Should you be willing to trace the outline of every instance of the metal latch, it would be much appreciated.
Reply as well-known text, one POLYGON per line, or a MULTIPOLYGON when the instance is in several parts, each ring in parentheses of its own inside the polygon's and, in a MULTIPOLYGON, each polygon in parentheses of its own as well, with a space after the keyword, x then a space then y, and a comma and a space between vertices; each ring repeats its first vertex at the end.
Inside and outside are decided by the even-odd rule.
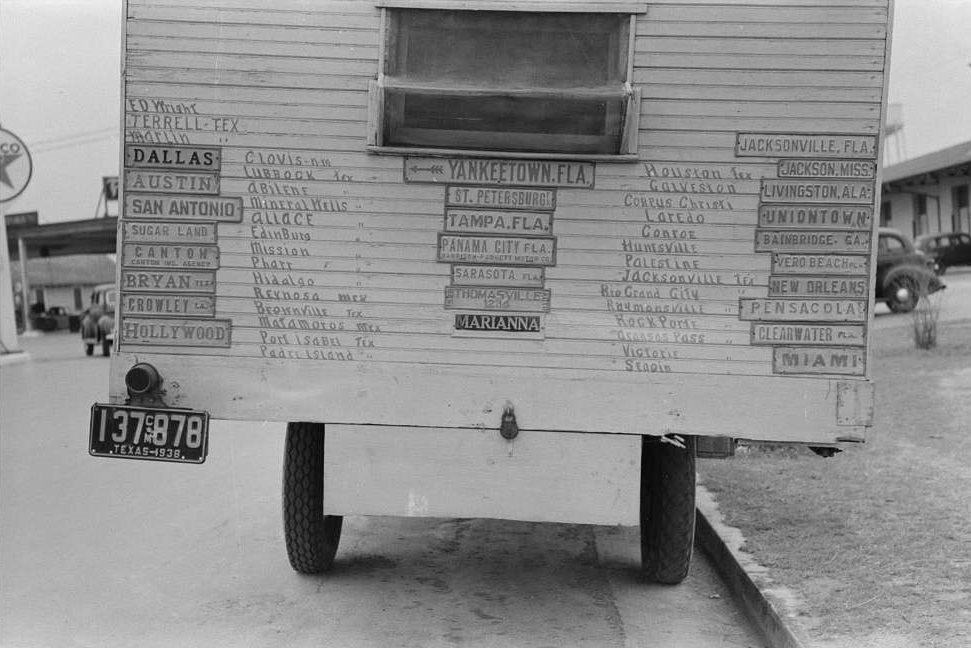
POLYGON ((519 430, 514 410, 511 405, 507 405, 503 411, 500 429, 500 433, 502 437, 508 440, 514 439, 518 436, 519 430))

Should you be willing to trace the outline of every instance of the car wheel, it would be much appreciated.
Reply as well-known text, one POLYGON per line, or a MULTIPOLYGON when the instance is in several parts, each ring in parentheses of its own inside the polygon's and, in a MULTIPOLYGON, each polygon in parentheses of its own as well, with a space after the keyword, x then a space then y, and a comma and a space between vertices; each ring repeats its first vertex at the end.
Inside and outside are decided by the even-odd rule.
POLYGON ((910 276, 900 276, 892 280, 888 288, 888 297, 887 304, 891 311, 895 313, 906 313, 912 311, 916 306, 919 300, 919 287, 916 281, 910 276))
POLYGON ((687 576, 691 562, 695 525, 695 468, 696 446, 694 437, 684 437, 684 447, 642 436, 642 455, 640 497, 640 523, 642 572, 648 580, 664 584, 678 584, 687 576))
POLYGON ((85 352, 87 356, 92 356, 94 352, 94 344, 85 344, 85 352))
POLYGON ((293 570, 305 574, 316 574, 328 571, 332 566, 341 535, 343 516, 324 515, 323 505, 324 449, 325 425, 317 423, 292 422, 287 425, 283 472, 283 506, 284 532, 288 557, 293 570))

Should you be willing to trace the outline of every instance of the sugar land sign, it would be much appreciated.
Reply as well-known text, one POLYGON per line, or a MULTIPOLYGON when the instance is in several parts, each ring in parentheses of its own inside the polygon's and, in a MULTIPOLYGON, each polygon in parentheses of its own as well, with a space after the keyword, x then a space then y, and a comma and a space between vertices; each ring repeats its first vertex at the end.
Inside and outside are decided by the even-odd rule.
POLYGON ((32 171, 32 161, 26 146, 15 134, 0 128, 0 202, 5 202, 18 196, 26 187, 31 179, 32 171))

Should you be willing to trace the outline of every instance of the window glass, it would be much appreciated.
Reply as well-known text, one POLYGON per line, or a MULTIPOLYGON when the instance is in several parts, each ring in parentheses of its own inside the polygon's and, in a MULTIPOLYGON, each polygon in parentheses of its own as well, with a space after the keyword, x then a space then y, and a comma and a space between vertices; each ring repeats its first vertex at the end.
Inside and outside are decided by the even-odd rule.
POLYGON ((954 188, 954 201, 957 209, 967 208, 969 205, 969 187, 966 185, 962 185, 954 188))
POLYGON ((391 10, 384 83, 384 119, 382 137, 384 145, 523 151, 613 154, 620 153, 630 91, 626 83, 629 16, 622 14, 546 13, 417 10, 391 10))
POLYGON ((393 55, 389 59, 385 73, 420 81, 446 81, 486 88, 522 88, 595 86, 625 81, 627 44, 620 50, 620 32, 627 24, 627 17, 620 14, 527 14, 516 12, 475 12, 415 10, 395 12, 396 36, 393 55))
POLYGON ((879 237, 879 247, 887 251, 895 251, 902 250, 904 247, 903 243, 898 238, 887 235, 879 237))
POLYGON ((890 201, 885 201, 887 202, 882 202, 880 212, 880 226, 886 227, 891 225, 892 221, 892 207, 890 201))

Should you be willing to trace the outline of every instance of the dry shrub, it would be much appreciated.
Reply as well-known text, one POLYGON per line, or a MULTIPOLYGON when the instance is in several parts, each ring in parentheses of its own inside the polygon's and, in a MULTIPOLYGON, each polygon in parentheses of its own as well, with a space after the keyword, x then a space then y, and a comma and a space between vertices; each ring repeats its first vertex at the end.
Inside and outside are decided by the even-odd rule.
POLYGON ((917 305, 912 312, 912 326, 915 348, 926 350, 935 348, 938 342, 939 322, 944 291, 943 290, 930 294, 926 282, 920 288, 921 297, 917 305))

